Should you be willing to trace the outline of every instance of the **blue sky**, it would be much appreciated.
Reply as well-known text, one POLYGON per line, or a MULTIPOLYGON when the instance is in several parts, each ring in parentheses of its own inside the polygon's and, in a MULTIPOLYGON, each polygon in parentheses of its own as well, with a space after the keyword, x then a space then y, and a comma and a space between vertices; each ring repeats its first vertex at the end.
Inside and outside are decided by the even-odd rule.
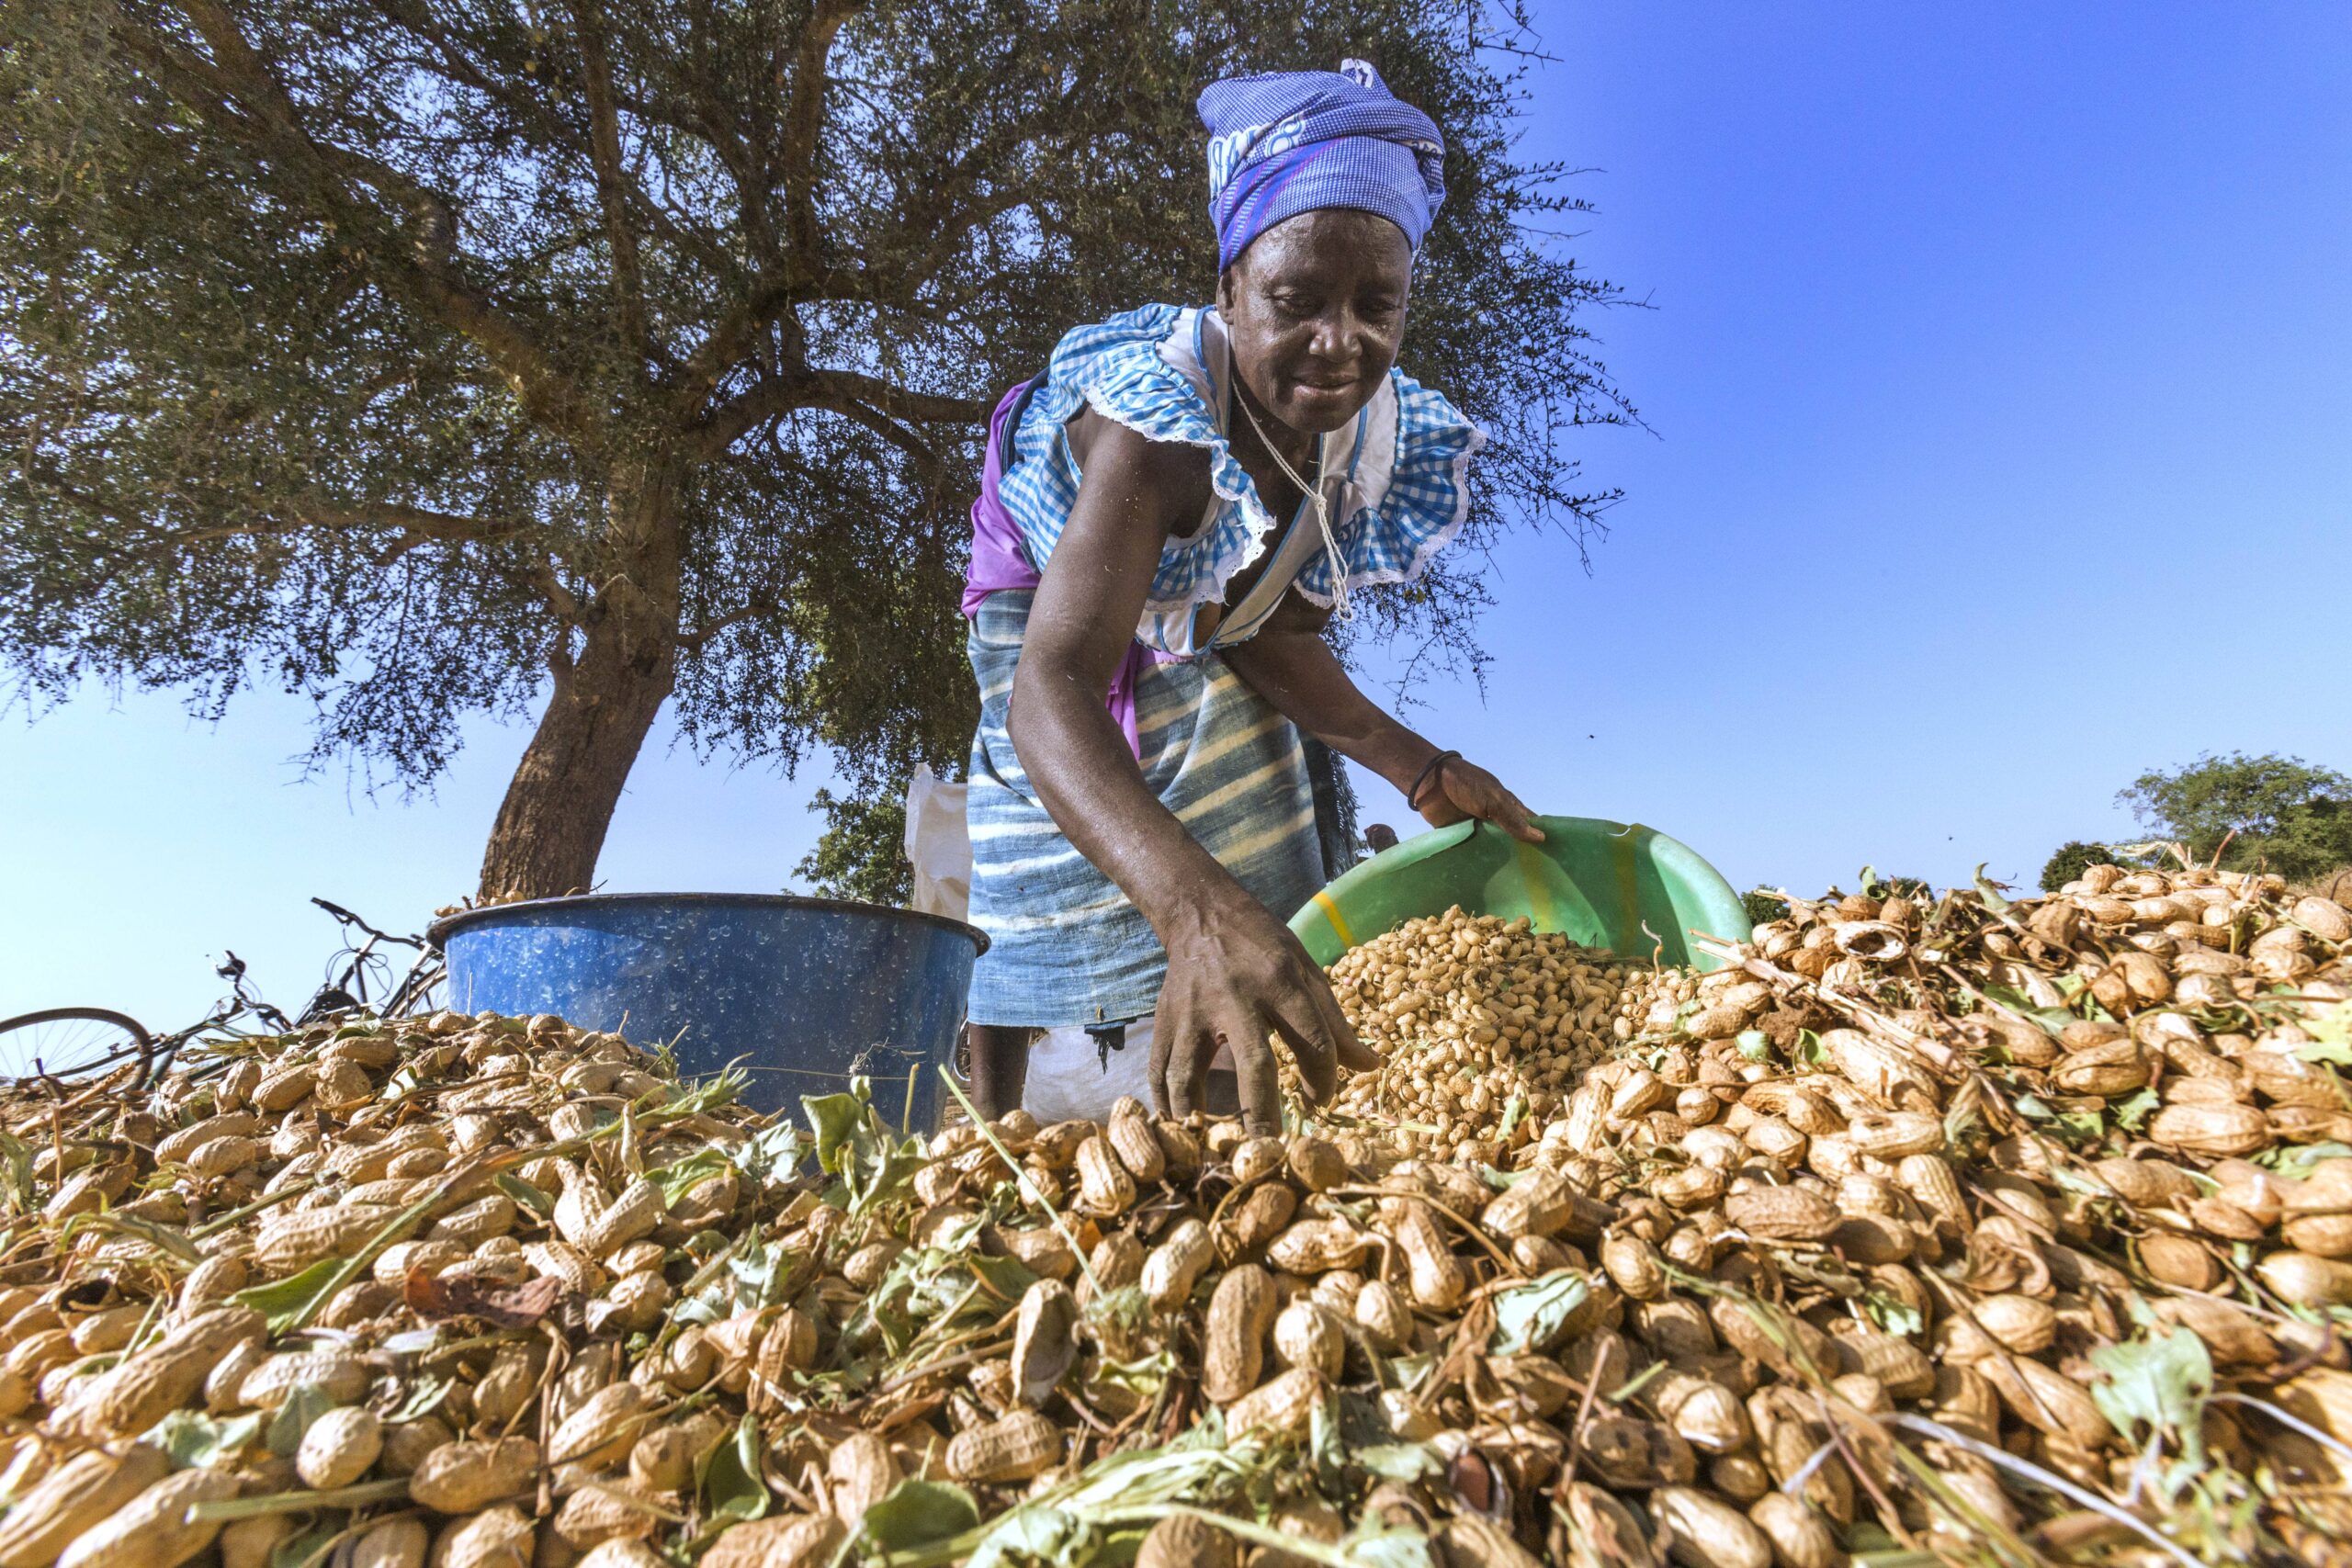
MULTIPOLYGON (((1526 152, 1598 169, 1576 186, 1600 207, 1573 251, 1654 307, 1600 319, 1607 362, 1652 426, 1579 438, 1589 479, 1628 491, 1588 577, 1565 540, 1524 535, 1496 552, 1487 693, 1432 686, 1413 722, 1498 772, 1541 810, 1645 820, 1698 847, 1737 885, 1849 883, 1861 863, 1947 882, 1974 867, 2029 881, 2056 842, 2129 830, 2110 797, 2142 770, 2240 747, 2352 766, 2352 9, 2334 5, 1600 5, 1555 0, 1539 16, 1547 51, 1526 152)), ((297 700, 256 693, 215 727, 189 722, 170 695, 88 692, 59 713, 0 720, 0 1012, 71 1001, 115 1004, 162 1025, 192 1019, 217 991, 209 962, 232 946, 281 1001, 314 987, 334 928, 303 901, 315 893, 408 929, 472 885, 482 837, 526 733, 484 723, 433 796, 368 798, 341 774, 300 778, 306 712, 297 700)), ((599 868, 609 888, 779 889, 814 833, 806 799, 823 781, 700 764, 660 731, 638 767, 599 868)), ((1368 819, 1401 819, 1391 792, 1366 784, 1368 819)))

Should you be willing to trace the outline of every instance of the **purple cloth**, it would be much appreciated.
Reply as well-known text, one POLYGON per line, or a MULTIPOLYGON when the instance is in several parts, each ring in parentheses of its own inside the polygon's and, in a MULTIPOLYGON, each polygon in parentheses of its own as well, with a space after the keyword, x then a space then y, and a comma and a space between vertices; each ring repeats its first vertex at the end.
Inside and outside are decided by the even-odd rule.
POLYGON ((999 497, 1004 467, 1003 455, 1011 444, 1008 426, 1035 382, 1017 384, 999 403, 989 418, 980 493, 970 509, 974 542, 960 613, 969 619, 990 592, 1010 589, 1035 589, 1042 579, 1023 552, 1019 525, 999 497))
POLYGON ((1442 134, 1429 115, 1396 98, 1369 62, 1350 59, 1339 72, 1294 72, 1238 77, 1214 83, 1199 96, 1198 110, 1209 134, 1210 210, 1218 233, 1220 268, 1229 265, 1258 234, 1294 215, 1328 208, 1363 209, 1392 220, 1417 252, 1443 196, 1442 134))
MULTIPOLYGON (((1012 444, 1009 424, 1017 417, 1034 381, 1018 385, 1002 399, 990 417, 980 492, 972 506, 973 545, 960 611, 968 620, 993 592, 1035 589, 1042 577, 1024 554, 1018 524, 1000 498, 1004 466, 1003 456, 1012 444)), ((1106 694, 1106 706, 1118 723, 1134 756, 1141 758, 1136 704, 1136 685, 1144 670, 1151 664, 1173 660, 1132 640, 1106 694)))

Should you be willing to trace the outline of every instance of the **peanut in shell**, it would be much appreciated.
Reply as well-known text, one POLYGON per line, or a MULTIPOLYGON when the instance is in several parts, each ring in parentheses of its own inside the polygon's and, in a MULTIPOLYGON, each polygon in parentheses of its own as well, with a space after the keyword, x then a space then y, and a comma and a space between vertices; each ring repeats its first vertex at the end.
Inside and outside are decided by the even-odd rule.
POLYGON ((846 1534, 842 1520, 831 1515, 805 1515, 764 1519, 731 1526, 706 1551, 697 1568, 824 1568, 833 1561, 846 1534))
POLYGON ((193 1520, 187 1515, 199 1504, 235 1497, 242 1483, 232 1475, 213 1470, 187 1470, 162 1478, 74 1539, 56 1560, 60 1568, 176 1568, 208 1548, 220 1532, 222 1522, 193 1520))
POLYGON ((990 1422, 964 1430, 949 1442, 944 1462, 951 1477, 968 1483, 1005 1483, 1030 1480, 1060 1461, 1063 1438, 1060 1429, 1046 1416, 1031 1411, 1013 1411, 990 1422))
POLYGON ((512 1437, 492 1441, 463 1441, 447 1443, 427 1454, 409 1476, 409 1495, 415 1504, 446 1515, 466 1516, 520 1492, 532 1483, 540 1466, 540 1446, 526 1437, 512 1437))
POLYGON ((435 1540, 429 1561, 432 1568, 529 1568, 534 1557, 537 1530, 531 1520, 511 1505, 495 1506, 448 1523, 435 1540))
POLYGON ((66 1460, 16 1502, 0 1523, 0 1568, 47 1568, 69 1544, 135 1499, 167 1474, 171 1464, 162 1450, 142 1443, 86 1449, 66 1460))
POLYGON ((374 1464, 384 1448, 381 1424, 373 1413, 362 1407, 343 1407, 329 1411, 316 1419, 303 1435, 296 1457, 297 1471, 305 1484, 316 1490, 332 1490, 356 1483, 374 1464))
POLYGON ((1264 1270, 1248 1263, 1231 1269, 1220 1279, 1212 1296, 1204 1321, 1201 1386, 1205 1396, 1220 1404, 1238 1398, 1256 1385, 1262 1365, 1264 1341, 1276 1311, 1274 1285, 1264 1270))

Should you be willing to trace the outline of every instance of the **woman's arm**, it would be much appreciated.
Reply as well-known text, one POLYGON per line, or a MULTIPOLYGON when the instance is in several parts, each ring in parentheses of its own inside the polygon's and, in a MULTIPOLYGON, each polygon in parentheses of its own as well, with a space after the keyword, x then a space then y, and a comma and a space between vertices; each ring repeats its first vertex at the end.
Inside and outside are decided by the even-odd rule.
POLYGON ((1197 1106, 1216 1046, 1226 1044, 1236 1062, 1244 1112, 1254 1131, 1280 1127, 1279 1085, 1266 1033, 1278 1032, 1293 1048, 1310 1093, 1319 1100, 1331 1093, 1338 1064, 1370 1066, 1323 977, 1295 937, 1202 848, 1147 787, 1104 698, 1135 630, 1170 528, 1197 516, 1208 495, 1207 462, 1200 450, 1150 440, 1107 421, 1090 434, 1079 498, 1045 568, 1030 615, 1012 688, 1008 727, 1014 749, 1039 799, 1071 842, 1122 889, 1157 931, 1170 957, 1155 1029, 1151 1076, 1164 1111, 1181 1116, 1197 1106))
POLYGON ((1521 840, 1538 842, 1544 837, 1519 799, 1485 770, 1452 756, 1430 775, 1427 771, 1440 750, 1387 715, 1360 692, 1320 634, 1329 614, 1295 593, 1287 596, 1255 637, 1223 651, 1227 664, 1287 717, 1330 748, 1378 774, 1398 789, 1431 825, 1442 826, 1472 818, 1491 821, 1521 840))

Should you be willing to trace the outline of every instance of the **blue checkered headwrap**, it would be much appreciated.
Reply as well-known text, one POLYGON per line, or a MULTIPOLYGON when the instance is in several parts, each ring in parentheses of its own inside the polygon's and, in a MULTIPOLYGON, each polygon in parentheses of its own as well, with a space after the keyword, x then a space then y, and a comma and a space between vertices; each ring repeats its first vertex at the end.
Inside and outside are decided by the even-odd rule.
POLYGON ((1367 210, 1396 221, 1416 252, 1443 197, 1442 139, 1434 122, 1423 112, 1395 98, 1370 63, 1351 58, 1339 72, 1284 73, 1232 78, 1209 85, 1197 103, 1209 134, 1210 210, 1218 232, 1220 267, 1229 265, 1256 236, 1288 217, 1328 207, 1367 210))

